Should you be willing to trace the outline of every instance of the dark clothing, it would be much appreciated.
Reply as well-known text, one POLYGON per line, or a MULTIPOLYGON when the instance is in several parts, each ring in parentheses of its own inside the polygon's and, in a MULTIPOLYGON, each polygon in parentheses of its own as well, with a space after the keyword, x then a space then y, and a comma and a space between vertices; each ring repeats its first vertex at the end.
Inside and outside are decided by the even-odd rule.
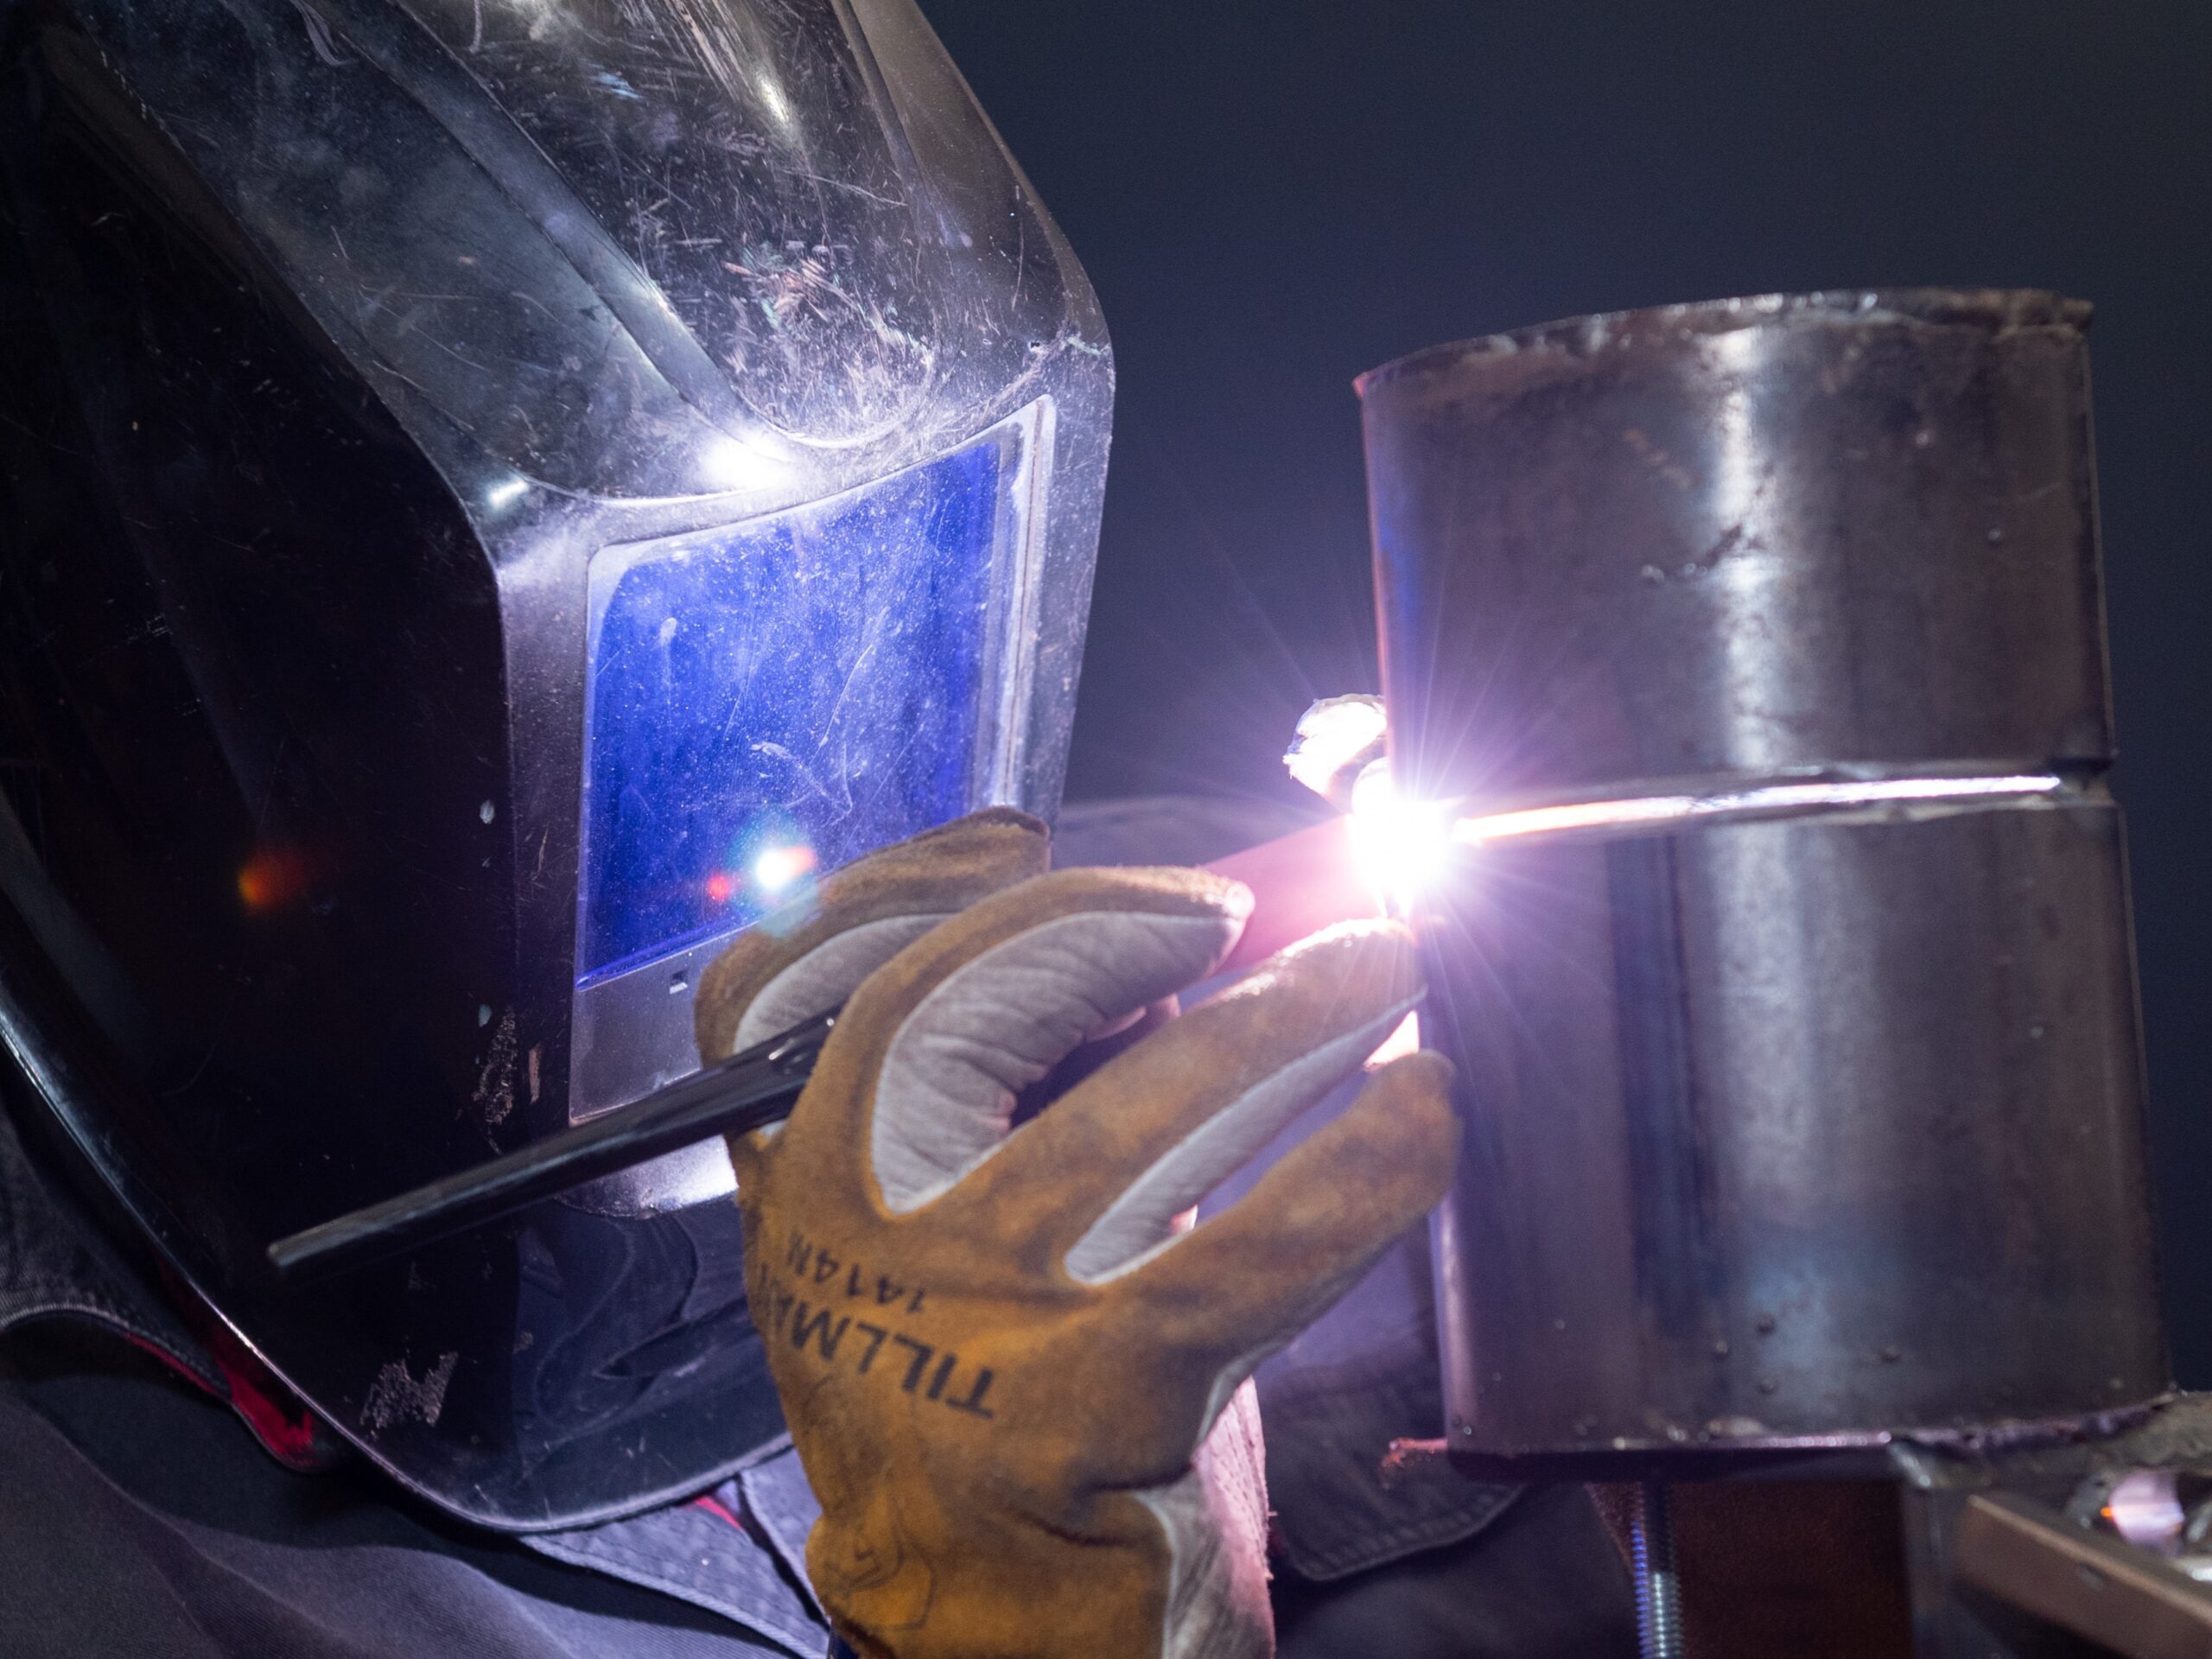
MULTIPOLYGON (((31 1158, 0 1114, 0 1652, 13 1659, 95 1654, 105 1659, 369 1659, 372 1656, 607 1659, 827 1659, 836 1649, 804 1584, 804 1541, 817 1510, 793 1455, 779 1450, 700 1498, 602 1526, 515 1538, 476 1531, 417 1503, 340 1447, 213 1323, 192 1323, 31 1158)), ((1387 1486, 1378 1471, 1393 1438, 1433 1435, 1440 1419, 1425 1242, 1395 1249, 1339 1306, 1262 1368, 1282 1659, 1601 1658, 1635 1651, 1626 1572, 1580 1488, 1525 1492, 1462 1482, 1431 1459, 1387 1486)), ((1272 831, 1259 822, 1207 828, 1182 811, 1188 845, 1152 854, 1195 861, 1272 831)), ((1115 862, 1116 836, 1143 836, 1160 809, 1136 803, 1090 826, 1090 862, 1115 862)))
POLYGON ((1318 1585, 1293 1576, 1278 1576, 1274 1595, 1280 1653, 1287 1659, 1369 1656, 1375 1659, 1405 1659, 1408 1656, 1511 1656, 1513 1659, 1611 1659, 1637 1653, 1632 1596, 1622 1557, 1599 1526, 1585 1489, 1569 1485, 1527 1489, 1478 1536, 1459 1545, 1402 1555, 1363 1573, 1318 1585))
MULTIPOLYGON (((40 1343, 42 1374, 16 1375, 0 1395, 0 1450, 7 1471, 0 1497, 0 1649, 16 1659, 97 1654, 103 1659, 367 1659, 367 1656, 464 1656, 473 1659, 731 1659, 760 1655, 827 1655, 828 1635, 760 1543, 721 1553, 732 1573, 724 1596, 747 1622, 543 1556, 516 1540, 472 1531, 402 1501, 364 1464, 302 1476, 262 1455, 228 1414, 124 1353, 101 1357, 54 1342, 40 1343)), ((700 1540, 737 1530, 728 1520, 687 1508, 700 1540)), ((677 1565, 713 1559, 704 1546, 692 1556, 661 1552, 677 1565)))
MULTIPOLYGON (((828 1652, 820 1626, 787 1625, 784 1642, 696 1605, 543 1555, 524 1541, 471 1530, 406 1502, 358 1461, 315 1476, 290 1472, 262 1453, 230 1414, 124 1350, 60 1340, 52 1328, 35 1344, 40 1370, 0 1381, 0 1651, 13 1659, 734 1659, 828 1652)), ((1426 1551, 1324 1585, 1280 1573, 1276 1614, 1284 1657, 1510 1656, 1515 1659, 1595 1659, 1632 1652, 1622 1566, 1577 1488, 1529 1492, 1467 1544, 1426 1551)), ((666 1547, 620 1564, 658 1571, 728 1565, 736 1552, 714 1548, 731 1521, 691 1505, 693 1555, 666 1547)), ((721 1587, 731 1609, 798 1605, 794 1579, 760 1598, 756 1577, 741 1570, 721 1587)), ((757 1511, 734 1511, 747 1532, 766 1526, 757 1511)))
MULTIPOLYGON (((597 1528, 517 1539, 474 1531, 412 1502, 357 1459, 308 1474, 284 1467, 263 1447, 286 1450, 282 1408, 246 1398, 153 1295, 118 1295, 105 1276, 115 1261, 48 1192, 26 1188, 12 1137, 0 1128, 0 1323, 16 1326, 0 1348, 0 1649, 16 1659, 82 1655, 302 1659, 466 1656, 466 1659, 731 1659, 765 1654, 822 1659, 832 1648, 799 1579, 813 1503, 789 1453, 767 1459, 699 1501, 597 1528), (50 1271, 35 1295, 19 1269, 35 1255, 50 1271), (22 1220, 39 1223, 39 1249, 23 1250, 22 1220), (185 1356, 193 1380, 153 1352, 185 1356)), ((1287 1353, 1289 1387, 1268 1407, 1278 1531, 1278 1604, 1283 1659, 1382 1653, 1400 1659, 1485 1655, 1589 1659, 1634 1651, 1625 1574, 1579 1491, 1481 1496, 1433 1467, 1389 1490, 1374 1475, 1389 1439, 1421 1426, 1402 1380, 1338 1373, 1337 1389, 1287 1353), (1376 1417, 1396 1397, 1404 1421, 1376 1417)))

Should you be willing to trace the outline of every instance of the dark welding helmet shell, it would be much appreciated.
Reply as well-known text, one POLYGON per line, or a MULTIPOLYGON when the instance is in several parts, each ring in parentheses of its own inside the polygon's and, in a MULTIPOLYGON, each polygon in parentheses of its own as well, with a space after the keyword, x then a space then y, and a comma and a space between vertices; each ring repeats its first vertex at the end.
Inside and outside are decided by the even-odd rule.
POLYGON ((747 1307, 726 1159, 713 1146, 380 1268, 295 1288, 264 1264, 271 1238, 523 1144, 689 1070, 689 988, 720 946, 819 868, 988 802, 1056 805, 1096 534, 1112 386, 1107 340, 1083 275, 910 0, 51 0, 8 9, 0 63, 0 1025, 16 1096, 283 1380, 405 1484, 468 1520, 512 1529, 580 1524, 696 1491, 773 1444, 782 1429, 747 1307))

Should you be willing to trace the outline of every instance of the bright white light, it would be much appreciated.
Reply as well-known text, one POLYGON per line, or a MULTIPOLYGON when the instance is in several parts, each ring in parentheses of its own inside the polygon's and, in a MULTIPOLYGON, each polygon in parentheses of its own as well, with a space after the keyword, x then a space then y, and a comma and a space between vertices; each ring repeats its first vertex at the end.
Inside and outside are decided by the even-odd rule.
POLYGON ((1365 1070, 1375 1070, 1406 1055, 1418 1052, 1422 1046, 1419 1014, 1416 1011, 1408 1014, 1388 1038, 1370 1054, 1363 1064, 1365 1070))
POLYGON ((781 893, 816 868, 817 859, 813 849, 803 845, 771 848, 759 855, 753 867, 753 880, 763 892, 772 894, 781 893))
POLYGON ((701 471, 712 487, 729 491, 768 489, 784 480, 791 468, 786 459, 759 447, 733 438, 719 437, 709 443, 701 454, 701 471))
POLYGON ((2179 1554, 2188 1516, 2177 1496, 2177 1478, 2173 1471, 2145 1469, 2131 1471, 2113 1486, 2102 1511, 2118 1533, 2131 1544, 2168 1557, 2179 1554))
POLYGON ((794 130, 791 107, 780 87, 766 75, 761 75, 752 83, 761 106, 779 130, 788 135, 794 130))
POLYGON ((486 489, 484 499, 486 505, 495 511, 503 510, 520 499, 530 488, 529 481, 517 475, 503 480, 486 489))
POLYGON ((1351 850, 1362 878, 1388 912, 1402 916, 1413 911, 1421 891, 1440 874, 1452 849, 1451 825, 1442 806, 1402 799, 1392 786, 1386 760, 1370 762, 1353 785, 1350 815, 1351 850))

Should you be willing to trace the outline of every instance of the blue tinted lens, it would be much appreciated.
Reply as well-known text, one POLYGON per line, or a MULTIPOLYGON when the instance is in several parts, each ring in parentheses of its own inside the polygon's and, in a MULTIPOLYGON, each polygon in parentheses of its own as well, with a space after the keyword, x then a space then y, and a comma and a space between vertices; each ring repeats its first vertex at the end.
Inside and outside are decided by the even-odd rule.
POLYGON ((988 441, 829 502, 728 528, 600 554, 593 569, 578 983, 607 976, 757 918, 809 874, 969 810, 978 791, 1000 517, 1001 445, 988 441))

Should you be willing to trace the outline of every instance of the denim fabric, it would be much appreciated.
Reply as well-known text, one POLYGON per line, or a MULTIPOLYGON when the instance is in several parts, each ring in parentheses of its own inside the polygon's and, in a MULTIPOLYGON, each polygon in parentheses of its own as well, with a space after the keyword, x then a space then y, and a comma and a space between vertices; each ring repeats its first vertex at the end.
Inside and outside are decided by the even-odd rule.
POLYGON ((520 1541, 542 1554, 672 1596, 716 1612, 805 1659, 828 1659, 830 1635, 802 1586, 804 1537, 817 1509, 788 1448, 769 1462, 789 1469, 791 1475, 763 1483, 772 1499, 765 1513, 749 1481, 730 1480, 706 1498, 586 1529, 527 1535, 520 1541), (794 1484, 808 1513, 797 1535, 800 1554, 795 1559, 790 1549, 792 1505, 786 1495, 794 1484))
POLYGON ((0 1651, 13 1659, 71 1659, 94 1652, 112 1659, 817 1659, 828 1648, 818 1624, 794 1620, 789 1643, 768 1640, 757 1618, 745 1625, 659 1592, 542 1558, 518 1541, 471 1532, 407 1504, 364 1465, 302 1478, 270 1461, 223 1408, 137 1363, 22 1370, 0 1386, 0 1651))
POLYGON ((806 1586, 805 1550, 808 1536, 821 1511, 795 1452, 766 1460, 741 1472, 734 1484, 740 1488, 747 1514, 759 1522, 769 1541, 800 1586, 806 1586))
POLYGON ((1625 1563, 1600 1524, 1583 1487, 1528 1487, 1471 1539, 1401 1556, 1371 1569, 1319 1584, 1281 1574, 1274 1587, 1279 1659, 1347 1659, 1355 1655, 1397 1659, 1633 1659, 1638 1651, 1632 1591, 1625 1563))

